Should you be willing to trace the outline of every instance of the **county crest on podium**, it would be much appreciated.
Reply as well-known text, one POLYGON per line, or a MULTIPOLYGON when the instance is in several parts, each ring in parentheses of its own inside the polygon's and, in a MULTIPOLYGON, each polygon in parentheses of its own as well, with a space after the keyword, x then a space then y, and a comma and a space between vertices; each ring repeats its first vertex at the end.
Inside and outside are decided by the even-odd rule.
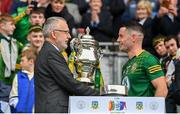
POLYGON ((99 102, 97 101, 92 101, 91 106, 92 109, 98 109, 99 107, 99 102))

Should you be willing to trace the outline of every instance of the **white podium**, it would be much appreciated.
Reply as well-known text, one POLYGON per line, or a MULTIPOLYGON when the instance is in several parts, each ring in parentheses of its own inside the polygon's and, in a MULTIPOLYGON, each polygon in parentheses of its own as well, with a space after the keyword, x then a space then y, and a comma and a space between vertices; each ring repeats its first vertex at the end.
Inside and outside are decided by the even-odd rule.
POLYGON ((70 96, 69 103, 69 113, 74 114, 72 113, 77 114, 81 113, 85 114, 92 113, 104 113, 108 114, 115 113, 152 113, 165 113, 165 99, 161 97, 131 97, 113 96, 70 96))

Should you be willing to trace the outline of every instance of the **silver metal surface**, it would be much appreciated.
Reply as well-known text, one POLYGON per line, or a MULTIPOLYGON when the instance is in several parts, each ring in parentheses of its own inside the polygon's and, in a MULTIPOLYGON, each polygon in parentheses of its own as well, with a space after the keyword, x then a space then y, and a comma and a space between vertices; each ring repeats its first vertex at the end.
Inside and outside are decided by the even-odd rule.
POLYGON ((99 59, 100 59, 102 55, 101 53, 101 49, 99 48, 99 44, 95 39, 94 41, 94 37, 89 34, 90 31, 88 27, 86 30, 86 34, 81 36, 82 37, 77 38, 73 38, 71 42, 70 43, 71 50, 76 52, 76 60, 75 64, 78 66, 78 70, 81 70, 78 73, 78 80, 86 83, 90 83, 93 84, 94 82, 94 75, 95 69, 98 65, 99 63, 99 59))
POLYGON ((126 86, 118 85, 107 85, 105 88, 105 94, 107 94, 112 95, 110 94, 115 95, 127 96, 128 92, 127 94, 127 87, 126 86))

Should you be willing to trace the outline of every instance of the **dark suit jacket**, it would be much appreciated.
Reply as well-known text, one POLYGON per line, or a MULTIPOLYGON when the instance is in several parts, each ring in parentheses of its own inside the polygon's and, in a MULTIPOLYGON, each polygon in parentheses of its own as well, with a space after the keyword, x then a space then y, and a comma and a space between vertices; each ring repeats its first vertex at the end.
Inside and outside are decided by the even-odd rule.
POLYGON ((99 24, 96 25, 96 27, 91 25, 91 15, 92 15, 90 10, 83 15, 82 20, 81 27, 83 28, 87 28, 85 27, 89 26, 91 31, 90 32, 90 33, 95 39, 96 40, 100 42, 111 42, 112 40, 113 35, 112 26, 112 17, 109 11, 104 7, 105 8, 102 8, 100 13, 99 14, 99 24))
POLYGON ((153 21, 149 16, 144 23, 143 25, 144 35, 143 44, 142 45, 143 49, 147 50, 149 52, 154 55, 155 55, 155 51, 152 45, 153 39, 155 35, 154 36, 153 30, 152 32, 153 26, 152 25, 153 21))
POLYGON ((173 35, 177 35, 180 29, 180 24, 179 15, 176 17, 174 17, 174 21, 173 21, 166 15, 162 16, 164 17, 159 18, 155 17, 156 22, 155 25, 156 23, 156 28, 153 30, 156 31, 156 34, 161 34, 166 36, 173 35))
POLYGON ((175 89, 174 96, 173 96, 176 103, 176 104, 180 105, 180 61, 178 61, 175 66, 175 86, 176 88, 175 89))
POLYGON ((60 53, 53 45, 46 41, 43 46, 37 58, 35 65, 35 112, 38 113, 67 113, 68 109, 68 106, 69 96, 72 95, 86 96, 87 95, 96 95, 100 94, 87 86, 74 79, 72 74, 69 69, 67 64, 64 58, 60 53))
POLYGON ((111 0, 111 2, 109 4, 109 9, 113 17, 113 33, 115 38, 118 38, 119 29, 123 24, 121 20, 122 17, 121 17, 125 10, 126 6, 123 0, 111 0))

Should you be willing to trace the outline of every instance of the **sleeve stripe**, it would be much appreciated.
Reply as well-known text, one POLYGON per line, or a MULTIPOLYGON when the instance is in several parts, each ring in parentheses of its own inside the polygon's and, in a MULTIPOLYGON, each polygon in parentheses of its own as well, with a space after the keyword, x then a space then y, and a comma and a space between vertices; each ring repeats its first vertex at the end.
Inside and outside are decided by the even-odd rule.
POLYGON ((159 67, 148 69, 149 71, 157 69, 161 69, 160 65, 159 67))
POLYGON ((148 72, 152 73, 163 70, 160 68, 158 69, 151 70, 148 72))
POLYGON ((147 69, 152 69, 158 67, 162 67, 159 65, 155 65, 150 67, 147 69))

